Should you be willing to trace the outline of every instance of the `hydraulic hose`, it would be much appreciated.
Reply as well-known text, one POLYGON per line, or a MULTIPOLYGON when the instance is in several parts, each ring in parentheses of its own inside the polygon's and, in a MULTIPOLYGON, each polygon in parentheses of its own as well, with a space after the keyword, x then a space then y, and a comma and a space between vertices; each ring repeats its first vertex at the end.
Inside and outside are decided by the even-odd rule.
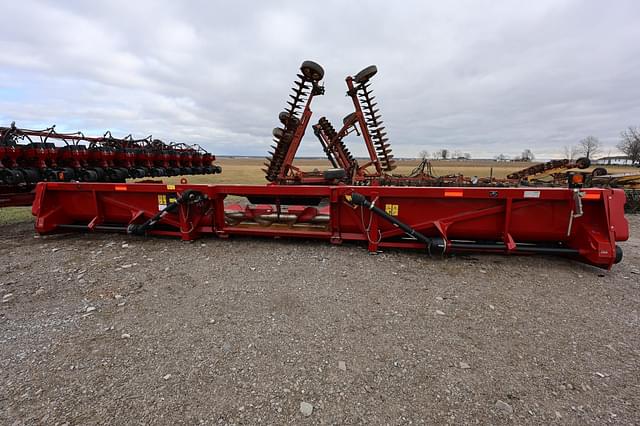
POLYGON ((177 200, 169 204, 155 215, 142 224, 130 224, 127 228, 127 233, 135 235, 144 235, 148 230, 153 229, 158 222, 165 216, 176 211, 181 204, 191 204, 199 202, 203 200, 204 196, 201 192, 193 190, 185 190, 177 200))
POLYGON ((389 222, 398 227, 408 235, 425 244, 428 252, 431 255, 439 255, 445 253, 446 249, 446 244, 443 238, 437 237, 428 237, 412 228, 395 217, 390 215, 383 210, 377 207, 363 196, 363 195, 356 192, 351 193, 351 203, 368 209, 389 222))

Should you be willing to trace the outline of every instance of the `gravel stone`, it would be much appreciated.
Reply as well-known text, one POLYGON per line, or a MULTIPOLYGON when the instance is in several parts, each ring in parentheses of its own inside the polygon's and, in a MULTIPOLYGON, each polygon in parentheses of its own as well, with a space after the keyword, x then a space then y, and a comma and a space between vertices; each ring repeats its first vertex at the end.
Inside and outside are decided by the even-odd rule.
POLYGON ((496 409, 509 414, 513 413, 513 410, 512 406, 505 402, 501 400, 497 400, 495 405, 496 409))
POLYGON ((301 402, 300 405, 300 412, 301 412, 303 416, 308 417, 312 415, 313 411, 314 408, 312 404, 305 402, 301 402))
POLYGON ((11 301, 0 306, 0 424, 282 424, 610 424, 640 424, 638 301, 640 282, 631 271, 640 265, 640 215, 629 215, 630 241, 620 243, 625 259, 606 272, 565 258, 543 256, 460 255, 430 258, 418 251, 384 250, 376 256, 367 256, 366 245, 289 239, 205 238, 193 245, 167 238, 149 238, 108 234, 62 234, 33 239, 33 222, 0 227, 0 298, 12 292, 11 301), (301 401, 314 407, 309 418, 302 416, 301 401), (87 305, 98 308, 91 319, 84 318, 87 305), (512 407, 512 413, 496 407, 498 400, 512 407), (37 298, 33 291, 41 287, 47 294, 37 298), (122 263, 133 266, 117 271, 122 263))

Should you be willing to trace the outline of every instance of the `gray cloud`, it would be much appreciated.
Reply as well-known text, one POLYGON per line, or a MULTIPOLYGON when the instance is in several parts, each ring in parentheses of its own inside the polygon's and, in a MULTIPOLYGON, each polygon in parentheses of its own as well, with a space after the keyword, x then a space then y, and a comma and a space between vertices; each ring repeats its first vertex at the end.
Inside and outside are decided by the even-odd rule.
MULTIPOLYGON (((397 156, 413 156, 423 149, 431 151, 445 147, 487 158, 499 153, 516 154, 529 147, 540 157, 560 156, 564 145, 571 145, 590 133, 612 148, 623 128, 640 122, 640 29, 636 21, 640 8, 637 2, 556 1, 522 2, 469 1, 435 4, 384 2, 171 2, 167 1, 51 2, 29 0, 5 4, 0 35, 0 121, 16 120, 22 126, 42 127, 56 122, 61 129, 99 133, 103 130, 198 143, 219 154, 260 155, 266 153, 274 127, 300 63, 309 58, 324 65, 327 94, 312 105, 316 119, 324 115, 336 123, 353 108, 345 95, 344 77, 374 62, 380 68, 373 85, 397 156)), ((300 151, 304 155, 320 155, 319 146, 309 131, 300 151)), ((364 153, 360 141, 352 140, 355 153, 364 153)))

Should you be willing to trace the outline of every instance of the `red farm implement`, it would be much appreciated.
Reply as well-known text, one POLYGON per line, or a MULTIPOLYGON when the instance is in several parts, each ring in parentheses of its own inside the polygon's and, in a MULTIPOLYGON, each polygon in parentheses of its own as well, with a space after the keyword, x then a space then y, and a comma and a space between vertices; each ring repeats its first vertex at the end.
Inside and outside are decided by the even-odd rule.
MULTIPOLYGON (((117 175, 113 183, 74 182, 44 182, 37 185, 33 213, 36 217, 36 230, 41 233, 80 231, 122 232, 135 235, 170 236, 191 240, 209 235, 225 238, 235 235, 323 239, 337 244, 347 241, 364 242, 372 252, 388 247, 423 250, 431 255, 471 252, 513 254, 545 254, 566 256, 602 268, 610 268, 622 259, 622 251, 616 242, 628 239, 628 225, 624 215, 625 193, 620 189, 585 188, 585 174, 574 171, 559 175, 571 168, 586 168, 586 162, 557 161, 531 167, 505 179, 469 178, 459 175, 435 177, 427 160, 407 176, 391 174, 396 165, 370 82, 378 70, 373 65, 346 79, 347 91, 355 110, 344 118, 342 127, 336 130, 325 116, 312 128, 332 168, 325 171, 303 171, 294 165, 295 156, 312 116, 311 105, 313 98, 324 94, 324 87, 319 84, 324 75, 322 67, 312 61, 304 61, 286 108, 278 117, 282 126, 273 130, 274 142, 264 170, 269 186, 231 185, 170 185, 146 183, 127 184, 117 175), (366 147, 367 159, 356 159, 349 151, 344 138, 351 134, 360 136, 366 147), (553 175, 553 181, 541 183, 541 187, 526 186, 547 175, 553 175)), ((67 164, 73 171, 87 169, 85 162, 93 162, 93 168, 112 167, 125 173, 176 174, 184 168, 198 170, 211 162, 204 156, 175 146, 170 154, 163 149, 150 150, 120 149, 104 143, 99 147, 108 151, 96 161, 91 155, 70 155, 67 164)), ((145 145, 153 148, 154 140, 145 145)))
POLYGON ((54 182, 58 181, 99 182, 124 182, 130 178, 137 178, 220 173, 220 167, 214 164, 215 157, 197 145, 190 146, 180 143, 166 143, 150 136, 143 139, 135 139, 130 135, 123 138, 115 138, 109 131, 99 137, 85 136, 81 132, 71 133, 60 133, 55 131, 55 126, 42 130, 20 129, 13 124, 9 127, 0 127, 0 207, 15 205, 30 205, 33 199, 33 189, 36 183, 43 181, 54 182))
POLYGON ((171 236, 191 240, 208 235, 222 237, 241 235, 268 237, 295 237, 327 240, 336 244, 345 241, 367 242, 370 252, 386 247, 419 249, 434 255, 463 252, 481 252, 511 254, 541 253, 567 256, 603 268, 609 268, 621 259, 622 252, 615 242, 628 239, 628 226, 623 214, 624 191, 611 189, 523 188, 413 187, 293 185, 246 186, 240 185, 192 185, 76 183, 40 183, 37 188, 33 211, 36 216, 36 230, 41 233, 80 231, 103 231, 145 235, 171 236))

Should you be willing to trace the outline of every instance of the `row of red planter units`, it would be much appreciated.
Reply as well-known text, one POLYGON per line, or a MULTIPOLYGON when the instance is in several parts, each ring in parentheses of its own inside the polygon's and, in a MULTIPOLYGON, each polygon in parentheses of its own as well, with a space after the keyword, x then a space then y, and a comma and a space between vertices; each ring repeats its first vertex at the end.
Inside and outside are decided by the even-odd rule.
POLYGON ((13 122, 10 127, 0 127, 0 184, 12 186, 29 185, 42 181, 122 182, 130 178, 160 177, 167 176, 213 174, 222 172, 220 166, 214 164, 215 157, 198 145, 187 145, 183 143, 166 143, 151 136, 141 139, 135 139, 130 135, 123 138, 113 137, 109 131, 100 137, 86 136, 80 132, 72 133, 57 133, 54 126, 43 130, 18 129, 13 122))

